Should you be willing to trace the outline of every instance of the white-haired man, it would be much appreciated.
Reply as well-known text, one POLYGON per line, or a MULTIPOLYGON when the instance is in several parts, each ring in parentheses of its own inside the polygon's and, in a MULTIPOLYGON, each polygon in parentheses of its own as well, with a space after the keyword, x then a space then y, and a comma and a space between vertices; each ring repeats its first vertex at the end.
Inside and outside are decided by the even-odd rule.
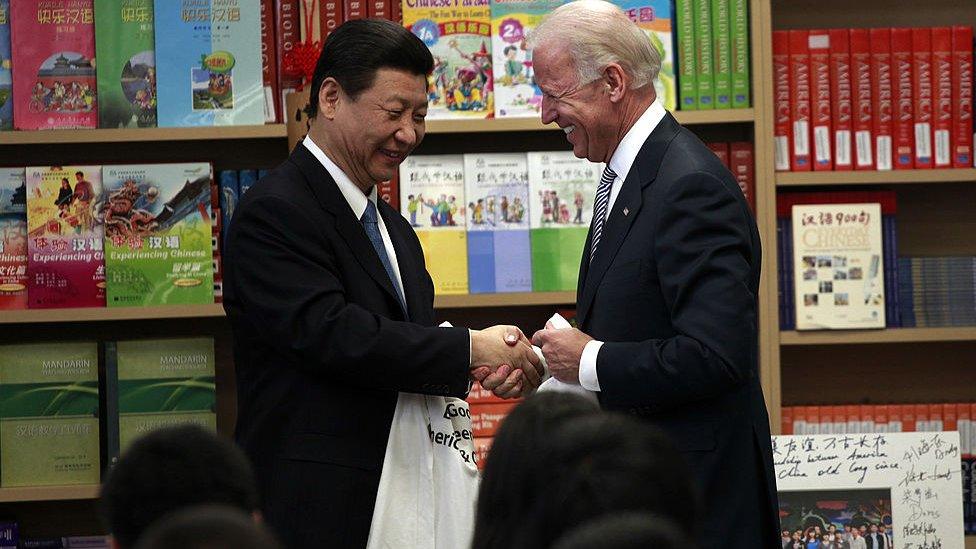
POLYGON ((756 224, 733 176, 695 135, 680 126, 656 99, 653 83, 660 68, 660 56, 640 29, 614 5, 598 0, 582 0, 559 7, 530 35, 536 82, 543 92, 542 120, 562 127, 577 157, 608 164, 594 201, 593 220, 581 263, 577 300, 578 330, 540 330, 532 340, 541 347, 555 378, 597 391, 602 407, 640 416, 668 431, 692 470, 703 502, 700 546, 707 548, 768 548, 777 547, 777 508, 767 414, 758 377, 757 305, 761 252, 756 224))

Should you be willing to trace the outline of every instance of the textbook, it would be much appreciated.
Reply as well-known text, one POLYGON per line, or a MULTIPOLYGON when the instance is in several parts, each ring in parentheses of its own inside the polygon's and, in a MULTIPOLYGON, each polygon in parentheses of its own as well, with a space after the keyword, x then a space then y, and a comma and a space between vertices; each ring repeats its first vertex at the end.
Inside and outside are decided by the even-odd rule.
POLYGON ((622 9, 626 15, 642 29, 660 56, 661 68, 658 77, 654 82, 657 96, 667 110, 672 111, 677 108, 677 94, 674 64, 673 12, 672 3, 668 0, 613 0, 613 3, 622 9))
POLYGON ((13 109, 11 57, 10 14, 9 0, 0 0, 0 131, 13 130, 13 109))
POLYGON ((535 82, 532 58, 532 50, 527 47, 526 38, 538 24, 544 16, 562 4, 564 0, 491 0, 491 28, 493 63, 493 77, 495 96, 495 117, 540 117, 542 94, 535 82))
POLYGON ((25 172, 23 168, 0 168, 0 310, 27 309, 27 221, 25 172))
POLYGON ((95 25, 98 93, 99 99, 99 128, 112 128, 157 127, 156 101, 156 70, 154 37, 153 0, 95 0, 95 25))

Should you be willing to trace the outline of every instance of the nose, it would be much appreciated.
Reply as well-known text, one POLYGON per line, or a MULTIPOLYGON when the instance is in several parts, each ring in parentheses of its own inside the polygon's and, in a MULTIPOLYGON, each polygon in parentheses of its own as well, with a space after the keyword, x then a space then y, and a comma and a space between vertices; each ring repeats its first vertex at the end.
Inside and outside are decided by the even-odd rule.
POLYGON ((557 116, 555 101, 549 98, 545 95, 542 96, 541 115, 541 120, 543 124, 549 124, 555 121, 557 116))
POLYGON ((408 119, 400 125, 394 137, 400 142, 410 147, 414 147, 422 141, 425 131, 425 122, 416 122, 411 119, 408 119))

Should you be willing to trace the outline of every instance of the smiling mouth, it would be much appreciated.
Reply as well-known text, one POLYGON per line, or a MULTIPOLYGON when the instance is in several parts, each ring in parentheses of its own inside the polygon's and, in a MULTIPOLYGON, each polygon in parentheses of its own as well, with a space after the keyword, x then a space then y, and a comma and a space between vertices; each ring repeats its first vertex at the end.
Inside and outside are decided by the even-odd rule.
POLYGON ((393 151, 385 149, 379 149, 378 153, 379 151, 383 155, 392 160, 402 161, 405 158, 406 154, 405 152, 401 152, 393 151))

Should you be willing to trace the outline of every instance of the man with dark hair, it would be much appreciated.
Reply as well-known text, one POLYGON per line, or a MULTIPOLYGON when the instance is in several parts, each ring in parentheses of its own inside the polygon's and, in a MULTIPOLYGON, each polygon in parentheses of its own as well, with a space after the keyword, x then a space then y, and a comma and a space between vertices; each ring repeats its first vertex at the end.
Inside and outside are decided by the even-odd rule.
POLYGON ((686 535, 671 521, 650 513, 626 512, 597 518, 571 530, 561 537, 552 549, 692 549, 696 547, 686 535))
POLYGON ((134 549, 278 549, 280 545, 266 528, 249 516, 234 508, 223 506, 195 506, 171 513, 154 523, 139 540, 134 549))
MULTIPOLYGON (((266 518, 287 547, 361 548, 367 544, 394 414, 402 394, 412 393, 432 397, 464 397, 472 377, 500 396, 514 396, 541 383, 541 364, 517 327, 497 326, 483 330, 436 327, 433 305, 434 291, 419 241, 406 219, 377 196, 375 184, 390 179, 424 136, 427 107, 427 77, 434 63, 429 51, 418 37, 391 21, 370 19, 345 22, 326 39, 312 80, 309 112, 312 118, 308 134, 289 159, 252 187, 240 202, 227 238, 224 305, 234 333, 238 397, 237 440, 254 462, 266 518)), ((446 508, 438 513, 461 513, 446 508)))
POLYGON ((123 454, 104 482, 101 491, 101 512, 103 520, 112 537, 115 549, 131 549, 146 529, 158 519, 176 510, 199 504, 214 504, 225 505, 254 516, 258 515, 258 496, 251 467, 243 453, 230 441, 193 424, 156 430, 137 439, 123 454))

